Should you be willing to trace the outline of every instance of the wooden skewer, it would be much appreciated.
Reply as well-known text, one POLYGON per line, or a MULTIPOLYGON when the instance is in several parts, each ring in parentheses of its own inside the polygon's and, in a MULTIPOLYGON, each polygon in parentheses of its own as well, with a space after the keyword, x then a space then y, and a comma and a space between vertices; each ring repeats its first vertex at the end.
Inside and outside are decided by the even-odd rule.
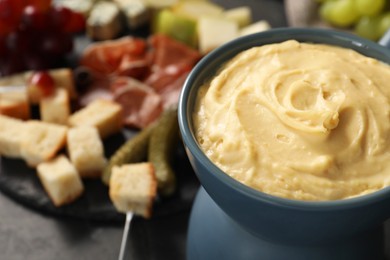
POLYGON ((123 234, 121 244, 119 255, 119 256, 118 260, 124 260, 126 248, 128 235, 129 233, 131 221, 133 217, 133 212, 127 212, 126 215, 126 220, 123 234))

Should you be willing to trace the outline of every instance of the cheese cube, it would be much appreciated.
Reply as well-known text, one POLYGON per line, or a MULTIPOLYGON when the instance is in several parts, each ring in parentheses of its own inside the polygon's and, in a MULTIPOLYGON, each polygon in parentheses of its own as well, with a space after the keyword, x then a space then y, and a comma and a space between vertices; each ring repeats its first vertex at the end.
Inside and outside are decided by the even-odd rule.
POLYGON ((245 27, 240 30, 239 34, 242 36, 248 35, 264 31, 268 30, 272 27, 270 25, 267 21, 263 20, 259 20, 261 21, 256 22, 245 27))
POLYGON ((238 7, 227 10, 224 13, 224 17, 227 18, 227 19, 237 23, 240 28, 246 26, 247 26, 252 22, 252 18, 251 11, 250 7, 246 6, 240 6, 242 7, 238 7))
POLYGON ((120 12, 119 7, 115 3, 109 2, 103 2, 103 1, 95 4, 87 20, 87 33, 90 38, 97 40, 107 40, 116 38, 122 30, 122 26, 120 12))
POLYGON ((68 158, 63 155, 59 155, 59 156, 50 161, 39 164, 37 168, 38 176, 44 188, 54 205, 58 207, 72 202, 82 195, 84 189, 83 184, 74 166, 69 162, 68 158))
POLYGON ((200 48, 201 53, 205 54, 210 51, 231 40, 235 39, 238 35, 238 24, 225 18, 217 17, 210 17, 206 16, 200 18, 198 24, 199 50, 200 48))
POLYGON ((128 27, 131 29, 135 29, 141 26, 146 24, 150 19, 151 13, 149 9, 148 9, 144 2, 144 0, 114 0, 115 4, 116 2, 126 17, 128 27))

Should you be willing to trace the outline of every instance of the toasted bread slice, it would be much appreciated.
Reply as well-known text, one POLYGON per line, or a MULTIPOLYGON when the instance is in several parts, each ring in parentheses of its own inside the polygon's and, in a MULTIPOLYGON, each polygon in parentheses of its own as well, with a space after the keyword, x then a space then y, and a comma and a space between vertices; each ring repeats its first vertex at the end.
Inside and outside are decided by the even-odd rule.
POLYGON ((109 196, 115 207, 120 212, 125 213, 129 211, 146 218, 150 218, 152 214, 152 207, 157 191, 157 183, 153 165, 148 162, 142 163, 128 164, 120 166, 115 166, 112 170, 112 174, 109 185, 109 196))
POLYGON ((94 126, 98 129, 99 133, 102 138, 106 137, 117 132, 121 129, 123 124, 122 113, 122 108, 119 104, 109 100, 97 99, 85 107, 79 110, 70 116, 69 121, 69 125, 74 126, 94 126))
POLYGON ((50 160, 55 157, 58 151, 63 148, 66 142, 66 135, 68 128, 64 126, 62 126, 55 124, 47 123, 40 121, 31 120, 26 123, 25 133, 22 140, 21 147, 21 155, 25 160, 28 165, 32 167, 36 167, 39 163, 50 160))
POLYGON ((70 159, 72 163, 76 168, 78 172, 82 178, 95 177, 100 177, 105 166, 107 161, 104 155, 104 148, 97 129, 91 126, 80 126, 69 129, 67 136, 67 148, 70 159))
POLYGON ((2 115, 0 115, 0 155, 13 158, 21 158, 21 142, 23 137, 26 133, 26 124, 24 121, 2 115))
POLYGON ((84 189, 82 181, 75 168, 70 162, 67 157, 63 155, 59 155, 59 156, 47 162, 40 163, 37 167, 38 176, 44 188, 54 205, 58 207, 72 202, 82 195, 84 189))
POLYGON ((54 123, 58 124, 67 125, 69 119, 70 113, 70 105, 69 94, 65 89, 61 88, 57 88, 52 95, 45 97, 40 100, 40 116, 42 121, 50 123, 54 123))

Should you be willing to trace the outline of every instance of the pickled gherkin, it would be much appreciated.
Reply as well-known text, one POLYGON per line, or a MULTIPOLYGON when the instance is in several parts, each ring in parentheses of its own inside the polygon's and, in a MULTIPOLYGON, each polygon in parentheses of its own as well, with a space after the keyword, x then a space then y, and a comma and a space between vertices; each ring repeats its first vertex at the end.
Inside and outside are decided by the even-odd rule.
POLYGON ((144 129, 132 138, 126 141, 111 157, 108 163, 103 172, 102 177, 103 182, 108 185, 109 183, 112 168, 115 166, 119 166, 128 163, 132 163, 139 162, 146 158, 147 154, 148 147, 149 141, 152 131, 155 127, 155 124, 153 124, 148 127, 144 129))
POLYGON ((171 165, 179 139, 179 131, 177 115, 177 109, 168 109, 162 115, 157 125, 153 130, 149 142, 148 157, 148 161, 154 164, 159 193, 163 196, 170 196, 176 189, 176 176, 171 165))

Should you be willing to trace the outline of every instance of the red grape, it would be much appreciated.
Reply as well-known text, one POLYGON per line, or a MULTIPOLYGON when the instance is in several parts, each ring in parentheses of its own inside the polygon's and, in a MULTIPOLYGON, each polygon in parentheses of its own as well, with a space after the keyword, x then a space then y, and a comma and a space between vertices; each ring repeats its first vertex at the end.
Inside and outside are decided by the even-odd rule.
POLYGON ((51 32, 52 33, 47 33, 42 37, 41 42, 41 52, 56 55, 62 55, 67 53, 72 50, 73 45, 73 41, 71 36, 63 33, 51 32))
MULTIPOLYGON (((50 0, 24 0, 28 6, 29 5, 33 6, 39 10, 41 12, 46 12, 50 9, 52 1, 50 0)), ((84 0, 79 0, 82 1, 84 0)))
POLYGON ((25 7, 23 11, 22 22, 23 26, 24 26, 29 29, 38 30, 43 30, 48 27, 49 27, 49 24, 47 20, 47 14, 38 10, 36 7, 30 5, 25 7))
POLYGON ((20 53, 23 53, 29 51, 31 45, 30 42, 30 37, 31 37, 29 33, 23 30, 18 30, 10 33, 6 38, 6 46, 8 50, 20 53))
POLYGON ((4 28, 9 27, 13 29, 17 27, 19 23, 23 11, 24 5, 24 1, 20 0, 0 0, 0 22, 4 28))
POLYGON ((0 35, 4 36, 13 31, 14 29, 14 28, 0 20, 0 35))
POLYGON ((65 7, 61 6, 54 6, 56 7, 52 7, 49 12, 49 17, 52 29, 57 30, 64 31, 64 29, 67 23, 69 23, 70 20, 72 15, 72 11, 69 9, 65 7))
POLYGON ((1 71, 1 73, 0 73, 2 76, 9 75, 23 71, 25 68, 25 66, 22 60, 18 55, 12 55, 10 54, 5 60, 4 58, 4 62, 2 65, 0 69, 1 71))
POLYGON ((54 90, 55 84, 54 80, 47 71, 37 71, 39 72, 34 72, 29 81, 29 85, 33 87, 37 87, 43 94, 45 96, 51 95, 52 94, 54 90))
POLYGON ((1 35, 0 33, 0 58, 4 58, 8 50, 7 51, 6 41, 6 37, 1 35))
POLYGON ((85 19, 83 15, 65 7, 52 5, 53 0, 0 0, 0 75, 6 75, 24 70, 25 69, 36 70, 47 69, 58 66, 63 65, 65 55, 73 50, 73 34, 81 31, 85 29, 85 19))
POLYGON ((52 66, 51 65, 50 61, 46 57, 41 54, 37 53, 29 53, 24 55, 24 62, 27 69, 32 70, 37 70, 48 69, 52 66))
POLYGON ((83 15, 83 14, 75 12, 71 12, 71 16, 66 24, 65 23, 64 31, 70 33, 77 33, 83 31, 85 28, 85 18, 83 15))

